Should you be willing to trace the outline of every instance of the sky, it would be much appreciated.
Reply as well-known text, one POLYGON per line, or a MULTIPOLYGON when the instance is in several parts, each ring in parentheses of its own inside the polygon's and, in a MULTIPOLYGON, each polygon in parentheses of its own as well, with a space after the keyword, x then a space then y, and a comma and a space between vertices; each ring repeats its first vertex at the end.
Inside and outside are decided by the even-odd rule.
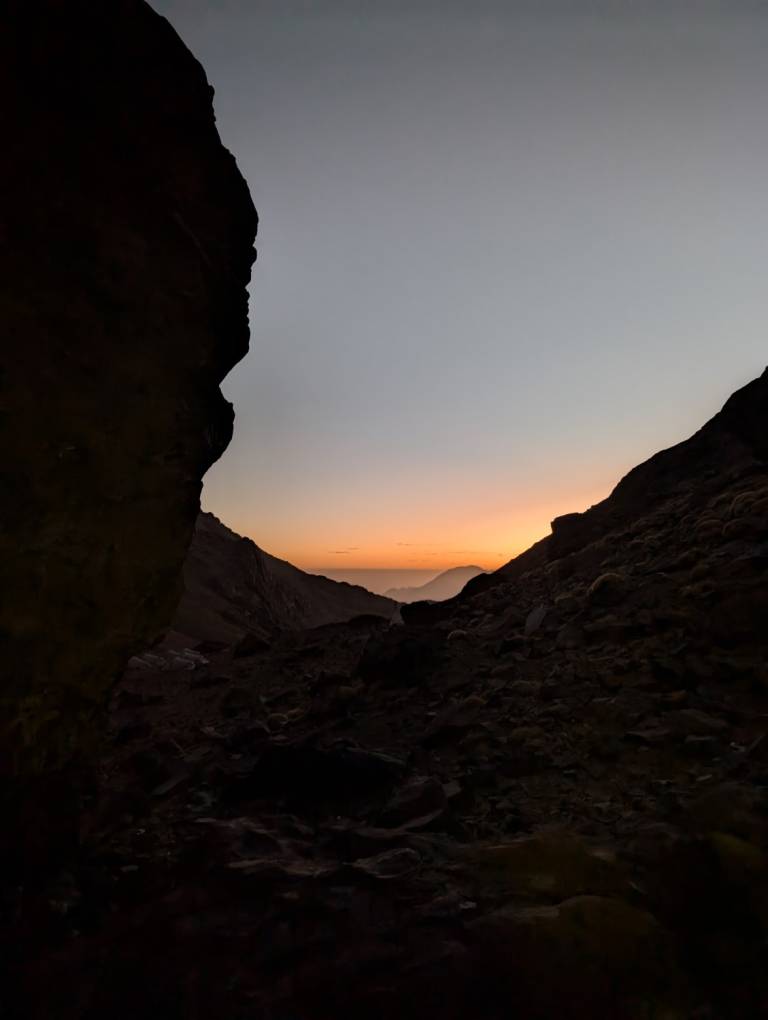
POLYGON ((233 443, 204 479, 203 506, 265 549, 305 569, 340 574, 355 568, 439 570, 466 562, 494 569, 547 533, 552 518, 600 501, 631 466, 694 432, 738 388, 765 368, 768 279, 768 120, 768 3, 731 0, 572 2, 472 0, 155 0, 206 69, 214 88, 219 131, 249 183, 261 220, 251 292, 251 351, 223 384, 237 414, 233 443))

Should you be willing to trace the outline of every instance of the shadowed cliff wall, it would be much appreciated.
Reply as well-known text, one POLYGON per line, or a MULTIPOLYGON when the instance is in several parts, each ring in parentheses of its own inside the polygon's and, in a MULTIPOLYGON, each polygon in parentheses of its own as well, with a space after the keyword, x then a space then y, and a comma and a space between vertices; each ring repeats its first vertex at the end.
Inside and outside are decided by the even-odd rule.
POLYGON ((0 776, 50 774, 88 750, 108 687, 131 653, 145 648, 170 621, 180 594, 181 569, 197 515, 202 475, 229 443, 234 415, 218 384, 249 347, 247 296, 257 219, 246 184, 216 131, 210 87, 200 66, 165 19, 140 0, 112 0, 105 4, 71 0, 11 0, 0 36, 1 136, 4 153, 0 169, 0 574, 0 776))

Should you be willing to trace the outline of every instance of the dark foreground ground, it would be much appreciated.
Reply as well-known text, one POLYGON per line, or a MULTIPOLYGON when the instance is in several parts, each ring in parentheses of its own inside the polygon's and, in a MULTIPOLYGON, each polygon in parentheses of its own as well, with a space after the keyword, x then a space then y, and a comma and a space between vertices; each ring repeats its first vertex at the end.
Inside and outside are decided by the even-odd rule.
POLYGON ((692 471, 671 470, 668 453, 639 481, 643 496, 616 492, 593 527, 588 514, 560 523, 548 545, 514 562, 488 586, 435 609, 416 607, 405 627, 372 618, 285 635, 271 645, 155 651, 133 661, 112 699, 107 747, 83 823, 81 859, 29 902, 14 904, 31 946, 23 951, 24 1015, 67 1020, 161 1016, 168 1020, 324 1020, 337 1017, 552 1018, 744 1018, 768 1015, 765 943, 768 926, 768 586, 768 474, 763 458, 719 434, 704 451, 682 450, 692 471))

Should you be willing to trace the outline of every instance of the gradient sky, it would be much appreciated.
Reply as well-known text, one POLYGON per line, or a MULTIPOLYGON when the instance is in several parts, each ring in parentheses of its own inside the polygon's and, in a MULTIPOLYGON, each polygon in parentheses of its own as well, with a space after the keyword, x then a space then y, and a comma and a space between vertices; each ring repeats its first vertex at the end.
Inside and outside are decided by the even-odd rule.
POLYGON ((237 413, 234 443, 206 477, 203 505, 267 550, 306 568, 386 567, 443 568, 467 561, 494 568, 549 531, 551 517, 595 503, 635 463, 690 434, 765 365, 768 277, 768 5, 755 2, 433 2, 421 0, 156 0, 205 67, 213 85, 220 132, 248 180, 261 221, 251 300, 252 350, 224 384, 237 413))

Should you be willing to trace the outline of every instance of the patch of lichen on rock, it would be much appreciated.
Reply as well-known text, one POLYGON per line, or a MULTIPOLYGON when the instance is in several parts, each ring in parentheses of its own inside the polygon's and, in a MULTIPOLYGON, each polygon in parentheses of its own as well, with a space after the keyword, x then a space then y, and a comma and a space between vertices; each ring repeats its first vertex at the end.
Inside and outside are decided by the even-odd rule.
POLYGON ((245 183, 216 131, 210 88, 202 69, 167 22, 140 0, 104 4, 12 1, 0 43, 0 79, 5 95, 20 98, 4 108, 2 186, 7 207, 1 244, 6 248, 0 308, 4 336, 0 349, 0 619, 0 773, 31 774, 56 770, 87 750, 99 733, 96 722, 109 687, 129 656, 152 641, 169 622, 180 594, 181 569, 197 515, 202 476, 230 440, 233 414, 218 388, 223 377, 248 349, 247 291, 257 219, 245 183))

